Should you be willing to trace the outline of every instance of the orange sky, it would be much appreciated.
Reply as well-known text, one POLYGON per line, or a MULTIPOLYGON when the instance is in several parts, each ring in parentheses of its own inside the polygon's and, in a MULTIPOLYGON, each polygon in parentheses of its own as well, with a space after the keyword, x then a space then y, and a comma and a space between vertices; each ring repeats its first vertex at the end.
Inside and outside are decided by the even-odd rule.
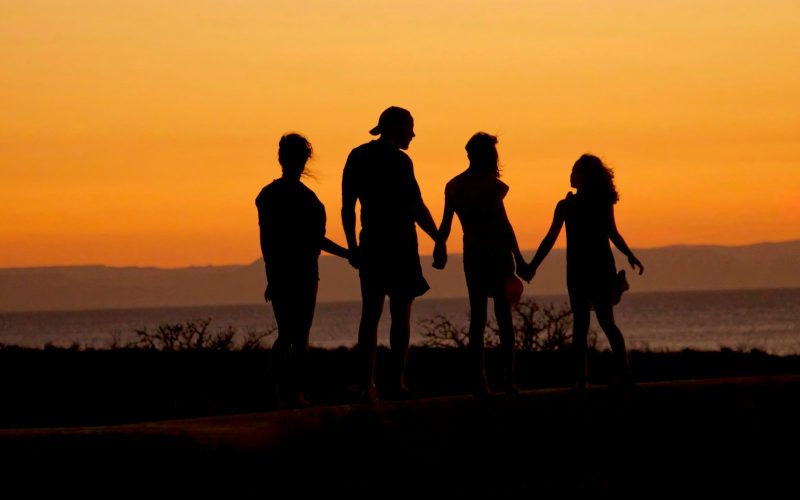
MULTIPOLYGON (((649 247, 680 243, 737 244, 800 238, 800 3, 793 1, 534 2, 530 1, 345 1, 167 0, 0 0, 0 174, 0 267, 85 264, 172 266, 247 263, 259 256, 255 194, 280 173, 276 158, 278 137, 289 130, 304 133, 314 145, 316 180, 307 181, 328 209, 328 236, 343 243, 339 213, 341 168, 350 149, 367 140, 381 110, 390 104, 409 108, 415 117, 417 137, 409 149, 427 203, 438 222, 441 217, 444 183, 467 166, 464 143, 478 129, 498 134, 504 181, 512 187, 506 205, 523 248, 535 248, 548 227, 554 205, 569 189, 570 164, 584 151, 601 155, 615 168, 622 201, 617 207, 618 225, 631 247, 649 247)), ((460 228, 456 225, 449 249, 460 250, 460 228)), ((421 252, 430 253, 432 242, 421 236, 421 252)))

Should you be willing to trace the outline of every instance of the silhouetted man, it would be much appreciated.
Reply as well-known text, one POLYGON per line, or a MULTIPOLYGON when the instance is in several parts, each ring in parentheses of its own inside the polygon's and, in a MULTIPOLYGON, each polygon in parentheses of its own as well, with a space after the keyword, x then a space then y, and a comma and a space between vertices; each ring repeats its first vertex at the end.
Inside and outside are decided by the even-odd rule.
POLYGON ((410 397, 410 393, 405 384, 405 373, 410 334, 410 313, 413 300, 427 291, 429 286, 422 273, 419 257, 416 230, 416 223, 434 240, 437 232, 435 223, 423 200, 414 174, 412 161, 405 152, 414 136, 412 115, 406 109, 392 106, 386 109, 380 116, 378 125, 369 132, 380 137, 352 150, 344 168, 342 183, 342 217, 344 230, 351 256, 350 263, 359 270, 362 295, 362 313, 358 336, 358 345, 364 365, 363 398, 374 403, 378 398, 375 382, 375 360, 377 344, 377 331, 386 295, 390 300, 391 389, 398 398, 410 397), (359 239, 356 238, 356 200, 361 203, 361 230, 359 239))

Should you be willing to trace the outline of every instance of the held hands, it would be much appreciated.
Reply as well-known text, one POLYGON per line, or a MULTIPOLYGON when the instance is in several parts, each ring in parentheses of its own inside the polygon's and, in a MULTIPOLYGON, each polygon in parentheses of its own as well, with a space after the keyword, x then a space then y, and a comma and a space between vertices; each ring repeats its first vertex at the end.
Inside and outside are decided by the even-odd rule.
POLYGON ((360 259, 360 255, 359 250, 356 246, 356 248, 348 248, 347 259, 350 265, 355 269, 359 269, 361 264, 360 259))
POLYGON ((433 260, 432 267, 441 270, 445 268, 447 261, 447 252, 445 243, 437 242, 435 245, 433 253, 433 260))
POLYGON ((536 270, 533 266, 522 261, 517 264, 517 275, 528 283, 532 280, 535 275, 536 270))
POLYGON ((639 270, 638 274, 640 275, 643 273, 644 269, 643 265, 641 263, 635 256, 631 254, 628 259, 631 266, 635 271, 638 266, 639 270))

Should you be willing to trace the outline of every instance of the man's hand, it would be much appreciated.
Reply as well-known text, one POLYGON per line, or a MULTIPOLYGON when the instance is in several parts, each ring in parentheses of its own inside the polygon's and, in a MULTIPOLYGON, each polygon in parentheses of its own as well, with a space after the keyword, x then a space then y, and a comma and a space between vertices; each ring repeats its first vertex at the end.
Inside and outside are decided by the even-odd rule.
POLYGON ((523 263, 523 264, 517 266, 517 275, 528 283, 532 280, 535 275, 536 269, 532 265, 523 263))

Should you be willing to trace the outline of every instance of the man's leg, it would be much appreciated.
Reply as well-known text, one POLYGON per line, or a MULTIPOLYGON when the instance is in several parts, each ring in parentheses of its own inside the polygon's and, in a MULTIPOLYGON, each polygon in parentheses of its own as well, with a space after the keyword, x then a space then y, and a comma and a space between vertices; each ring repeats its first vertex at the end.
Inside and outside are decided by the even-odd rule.
POLYGON ((362 286, 362 312, 358 335, 358 349, 363 365, 363 383, 364 397, 373 402, 377 401, 378 396, 375 381, 375 363, 377 344, 377 331, 383 307, 385 296, 381 294, 365 292, 362 286))
POLYGON ((390 340, 392 364, 392 385, 398 396, 401 397, 409 396, 410 392, 406 386, 405 380, 405 376, 410 338, 410 317, 413 298, 406 298, 390 297, 390 304, 391 323, 390 332, 390 340))

